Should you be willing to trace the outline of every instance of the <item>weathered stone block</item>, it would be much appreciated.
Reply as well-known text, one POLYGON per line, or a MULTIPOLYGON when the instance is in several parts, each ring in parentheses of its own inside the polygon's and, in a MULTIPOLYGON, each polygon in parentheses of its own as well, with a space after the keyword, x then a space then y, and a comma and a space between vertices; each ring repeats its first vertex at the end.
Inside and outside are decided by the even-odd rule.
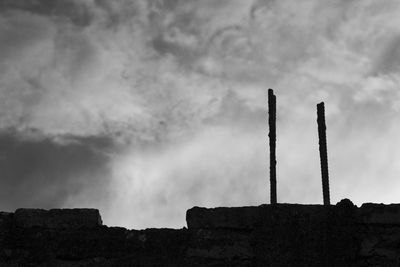
POLYGON ((0 212, 0 233, 7 231, 10 226, 12 222, 12 215, 14 214, 7 212, 0 212))
POLYGON ((228 229, 198 229, 190 231, 191 235, 186 253, 186 257, 190 263, 196 263, 202 266, 213 266, 213 264, 220 263, 220 266, 238 266, 242 267, 253 266, 252 263, 254 256, 251 240, 250 232, 248 231, 228 229))
POLYGON ((57 229, 80 228, 82 227, 89 228, 97 227, 102 225, 101 215, 97 209, 53 209, 49 210, 37 209, 18 209, 15 211, 14 218, 15 224, 17 227, 24 228, 40 227, 57 229))
POLYGON ((12 213, 4 212, 0 212, 0 246, 1 246, 5 237, 9 232, 12 224, 12 213))
POLYGON ((400 225, 400 204, 393 204, 387 205, 383 204, 365 203, 357 210, 357 221, 361 223, 374 224, 383 224, 400 225))
POLYGON ((278 222, 293 221, 295 217, 300 220, 309 220, 315 217, 320 218, 325 216, 327 209, 320 205, 279 204, 278 204, 276 205, 262 205, 255 207, 243 207, 221 208, 207 208, 195 207, 187 211, 186 216, 187 224, 189 229, 196 229, 200 228, 205 229, 227 228, 236 229, 253 229, 261 225, 269 225, 278 222))
POLYGON ((208 229, 222 228, 243 229, 251 229, 255 227, 255 225, 259 223, 260 219, 260 214, 262 210, 260 207, 246 207, 224 208, 210 208, 212 209, 198 207, 194 207, 188 210, 186 214, 186 218, 187 224, 189 229, 195 229, 199 228, 208 229))
POLYGON ((187 212, 187 223, 190 230, 197 230, 199 234, 195 237, 196 243, 188 251, 188 256, 206 259, 212 259, 229 262, 233 258, 247 263, 252 262, 252 266, 305 266, 309 267, 320 266, 353 266, 357 253, 357 236, 354 226, 354 216, 356 208, 349 200, 331 206, 288 204, 266 205, 255 207, 221 208, 209 209, 195 207, 187 212), (214 239, 220 231, 227 231, 215 244, 214 239), (249 251, 242 256, 238 251, 249 251), (206 245, 202 246, 202 240, 206 241, 206 245), (254 254, 254 258, 248 256, 254 254))

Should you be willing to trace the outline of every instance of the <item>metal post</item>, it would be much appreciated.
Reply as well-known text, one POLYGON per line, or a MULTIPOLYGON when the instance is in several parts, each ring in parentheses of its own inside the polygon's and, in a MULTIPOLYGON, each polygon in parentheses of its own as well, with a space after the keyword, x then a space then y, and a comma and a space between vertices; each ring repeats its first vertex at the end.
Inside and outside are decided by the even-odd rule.
POLYGON ((320 159, 321 169, 322 181, 323 195, 323 199, 324 205, 330 205, 329 181, 328 164, 327 149, 326 132, 325 113, 324 102, 320 102, 322 103, 317 104, 317 121, 318 125, 319 145, 320 159))
POLYGON ((268 89, 268 98, 269 120, 269 136, 270 158, 270 204, 277 204, 277 198, 276 165, 276 97, 274 94, 272 89, 268 89))

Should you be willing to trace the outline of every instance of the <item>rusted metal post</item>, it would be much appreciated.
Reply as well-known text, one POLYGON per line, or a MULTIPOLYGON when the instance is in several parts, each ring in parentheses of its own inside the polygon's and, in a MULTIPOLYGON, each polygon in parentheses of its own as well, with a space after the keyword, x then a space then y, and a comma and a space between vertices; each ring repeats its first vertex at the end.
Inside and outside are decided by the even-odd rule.
POLYGON ((320 159, 321 169, 322 181, 323 195, 323 199, 324 205, 330 205, 329 179, 328 167, 327 146, 326 136, 326 132, 325 113, 324 102, 320 102, 322 103, 317 104, 317 121, 318 125, 319 145, 320 159))
POLYGON ((272 89, 268 89, 268 93, 269 127, 269 136, 270 158, 270 204, 277 204, 277 193, 276 170, 276 97, 274 94, 272 89))

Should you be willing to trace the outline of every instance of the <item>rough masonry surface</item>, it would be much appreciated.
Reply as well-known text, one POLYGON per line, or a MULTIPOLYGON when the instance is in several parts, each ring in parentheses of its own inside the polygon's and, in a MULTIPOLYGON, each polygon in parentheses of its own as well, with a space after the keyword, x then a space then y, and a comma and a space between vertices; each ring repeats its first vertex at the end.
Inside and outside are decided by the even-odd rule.
POLYGON ((19 209, 12 213, 0 212, 0 266, 237 266, 400 266, 400 204, 387 205, 367 203, 358 208, 347 199, 331 206, 290 204, 262 205, 257 207, 205 208, 195 207, 187 211, 187 228, 179 229, 158 229, 130 230, 119 227, 110 227, 102 225, 99 211, 94 209, 55 209, 51 210, 29 209, 19 209))

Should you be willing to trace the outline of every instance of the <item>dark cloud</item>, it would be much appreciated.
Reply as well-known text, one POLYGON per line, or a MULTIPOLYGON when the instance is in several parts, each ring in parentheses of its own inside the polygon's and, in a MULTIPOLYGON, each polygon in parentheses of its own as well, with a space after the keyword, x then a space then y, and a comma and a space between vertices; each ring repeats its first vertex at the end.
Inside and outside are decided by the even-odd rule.
POLYGON ((1 48, 0 55, 3 62, 12 61, 25 54, 24 52, 40 43, 52 34, 52 27, 47 19, 29 14, 7 14, 0 16, 0 20, 2 25, 0 29, 0 44, 1 48))
POLYGON ((111 144, 107 138, 94 137, 78 138, 71 137, 68 143, 61 144, 48 139, 41 138, 34 140, 21 139, 11 132, 0 134, 0 196, 1 210, 13 210, 19 207, 40 207, 47 208, 64 207, 69 199, 84 194, 95 202, 102 203, 108 199, 108 189, 110 181, 109 158, 106 152, 110 150, 111 144))
POLYGON ((383 48, 382 52, 378 54, 378 57, 375 65, 372 72, 375 75, 384 74, 398 73, 400 70, 400 36, 395 36, 386 44, 383 48))
POLYGON ((93 17, 90 11, 84 4, 80 4, 80 1, 70 0, 0 0, 0 12, 13 11, 23 11, 35 14, 37 14, 52 18, 63 18, 71 20, 75 24, 79 26, 85 26, 89 25, 93 17))

